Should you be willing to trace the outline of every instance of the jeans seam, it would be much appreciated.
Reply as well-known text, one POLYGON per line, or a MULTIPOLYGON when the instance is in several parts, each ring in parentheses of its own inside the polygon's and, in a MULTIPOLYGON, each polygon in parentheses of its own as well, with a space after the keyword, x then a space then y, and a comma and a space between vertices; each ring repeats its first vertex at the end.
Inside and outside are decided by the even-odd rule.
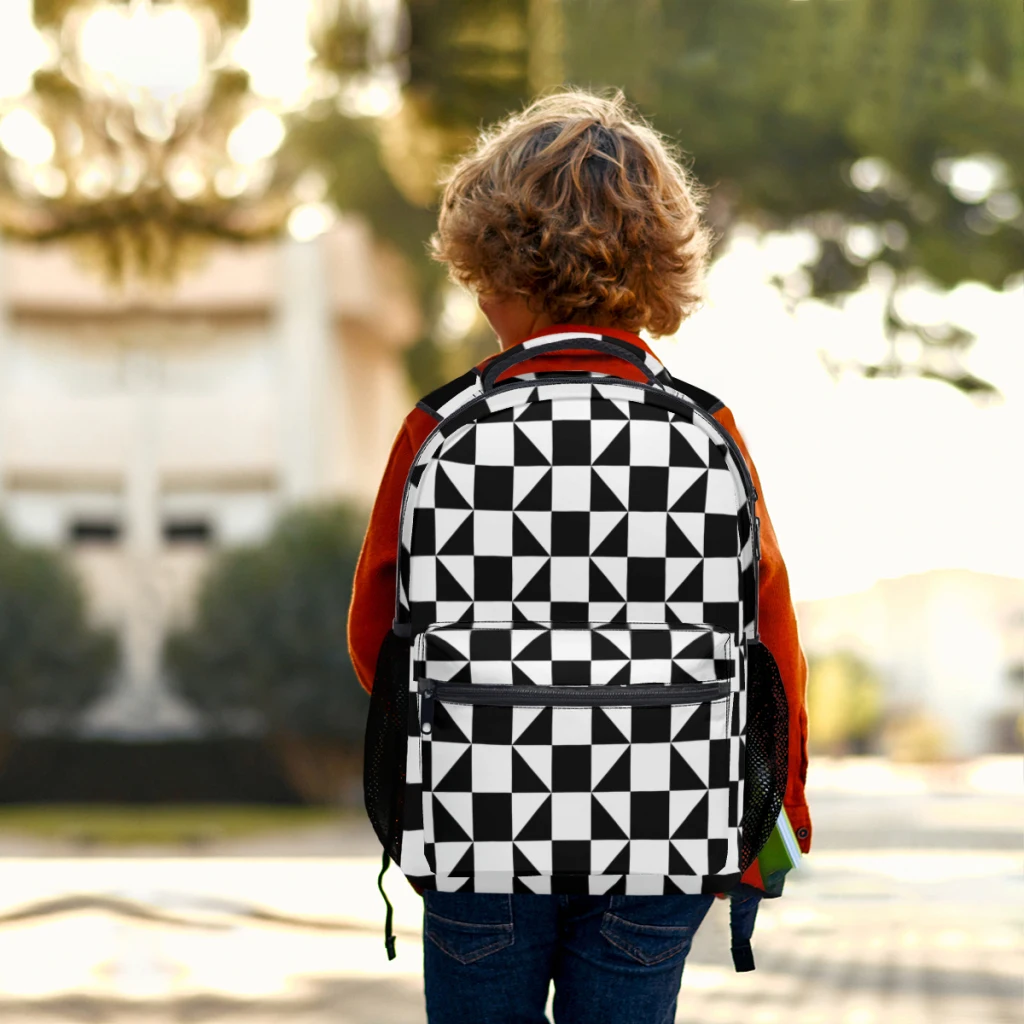
POLYGON ((478 922, 458 920, 430 910, 425 910, 424 919, 424 934, 437 948, 460 964, 467 965, 514 945, 515 939, 511 894, 504 894, 504 905, 507 915, 507 922, 478 922), (489 933, 498 933, 497 937, 490 943, 467 953, 458 953, 441 939, 430 927, 431 920, 463 929, 472 936, 481 937, 489 933))
POLYGON ((687 948, 688 943, 692 941, 692 929, 681 926, 640 925, 617 916, 609 911, 605 913, 600 932, 602 937, 635 960, 645 966, 656 966, 676 956, 687 948), (677 933, 683 929, 690 933, 674 946, 652 958, 645 956, 640 948, 634 944, 630 944, 616 937, 612 928, 608 928, 611 922, 643 930, 651 934, 677 933))
POLYGON ((511 932, 513 929, 513 923, 507 923, 467 922, 445 917, 432 911, 426 911, 426 917, 449 924, 472 930, 499 930, 503 932, 511 932))
POLYGON ((459 954, 438 939, 434 934, 428 932, 426 937, 439 949, 448 956, 460 963, 466 965, 473 963, 490 955, 510 947, 514 944, 514 936, 507 937, 503 936, 489 945, 474 950, 467 954, 459 954))

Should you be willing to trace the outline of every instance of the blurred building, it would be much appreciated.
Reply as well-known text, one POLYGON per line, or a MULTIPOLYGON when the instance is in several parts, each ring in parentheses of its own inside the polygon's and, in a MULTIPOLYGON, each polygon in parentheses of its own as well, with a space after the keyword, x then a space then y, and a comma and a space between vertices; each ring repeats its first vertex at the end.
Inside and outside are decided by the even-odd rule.
POLYGON ((961 570, 938 570, 881 581, 864 592, 801 603, 797 607, 802 644, 810 656, 850 650, 879 671, 884 683, 884 703, 888 714, 925 714, 940 728, 945 740, 945 752, 953 756, 969 756, 989 751, 1001 744, 1000 732, 1020 715, 1024 677, 1024 580, 961 570))
POLYGON ((291 504, 337 498, 369 503, 398 423, 409 405, 401 352, 419 333, 418 306, 404 279, 402 261, 377 245, 362 221, 345 219, 317 240, 222 249, 166 295, 111 291, 61 249, 7 245, 0 252, 0 505, 11 533, 24 542, 69 548, 84 578, 96 618, 119 627, 125 642, 124 675, 114 693, 89 716, 88 730, 97 734, 171 734, 191 731, 194 719, 163 687, 158 654, 167 625, 185 615, 205 565, 216 547, 257 542, 267 536, 281 510, 291 504))

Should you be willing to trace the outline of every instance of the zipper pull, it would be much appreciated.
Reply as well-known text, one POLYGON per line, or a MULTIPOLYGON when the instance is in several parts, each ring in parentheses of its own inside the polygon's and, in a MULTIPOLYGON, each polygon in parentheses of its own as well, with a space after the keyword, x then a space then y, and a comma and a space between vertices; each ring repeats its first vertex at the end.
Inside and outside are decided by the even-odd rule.
POLYGON ((432 731, 435 701, 435 683, 430 680, 418 680, 418 687, 420 698, 420 731, 422 736, 429 737, 432 731))

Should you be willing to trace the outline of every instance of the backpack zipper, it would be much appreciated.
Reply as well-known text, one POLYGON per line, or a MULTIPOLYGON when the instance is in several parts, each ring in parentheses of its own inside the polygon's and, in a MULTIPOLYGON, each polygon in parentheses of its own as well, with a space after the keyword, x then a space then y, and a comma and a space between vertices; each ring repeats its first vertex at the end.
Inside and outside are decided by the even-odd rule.
POLYGON ((539 707, 552 706, 575 707, 608 706, 665 706, 709 702, 729 696, 731 684, 728 679, 708 683, 644 684, 621 686, 567 686, 563 687, 450 683, 420 678, 417 689, 424 700, 424 722, 428 721, 426 709, 433 698, 449 703, 506 707, 539 707))

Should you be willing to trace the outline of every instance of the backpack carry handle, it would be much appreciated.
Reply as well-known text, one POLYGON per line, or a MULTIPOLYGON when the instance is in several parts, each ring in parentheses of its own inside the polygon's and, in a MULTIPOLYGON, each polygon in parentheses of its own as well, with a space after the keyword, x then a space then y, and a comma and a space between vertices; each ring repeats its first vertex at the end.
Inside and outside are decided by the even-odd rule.
POLYGON ((564 350, 590 350, 611 356, 628 362, 643 372, 650 383, 654 383, 659 372, 663 371, 661 364, 637 347, 621 340, 604 336, 589 336, 567 335, 554 340, 536 339, 514 347, 493 359, 482 375, 482 388, 485 393, 494 389, 499 377, 517 364, 538 356, 564 350))

